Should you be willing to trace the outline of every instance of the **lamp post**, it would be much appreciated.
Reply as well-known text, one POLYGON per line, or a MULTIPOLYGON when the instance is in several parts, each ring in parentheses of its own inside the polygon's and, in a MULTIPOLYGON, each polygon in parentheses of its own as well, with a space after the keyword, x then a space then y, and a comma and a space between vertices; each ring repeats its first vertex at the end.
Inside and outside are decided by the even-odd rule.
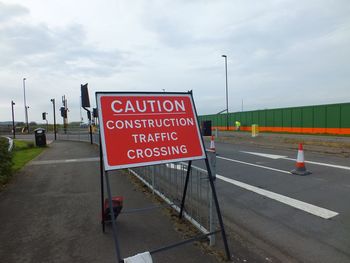
POLYGON ((12 120, 13 134, 13 139, 15 139, 15 128, 14 113, 14 107, 15 103, 12 99, 11 103, 12 113, 12 120))
POLYGON ((23 86, 24 96, 24 100, 25 116, 25 121, 26 125, 27 133, 29 133, 29 129, 28 116, 28 108, 26 104, 26 99, 25 84, 26 78, 23 78, 23 86))
POLYGON ((28 112, 30 107, 28 106, 26 106, 26 111, 27 121, 27 125, 26 123, 27 127, 27 132, 29 135, 29 126, 30 128, 29 123, 29 119, 28 115, 29 113, 28 112))
POLYGON ((227 55, 222 55, 223 58, 224 56, 225 62, 225 68, 226 84, 226 127, 227 131, 229 129, 229 125, 228 110, 228 87, 227 70, 227 55))
POLYGON ((53 110, 54 124, 54 137, 55 141, 57 139, 56 130, 56 122, 55 107, 55 99, 51 99, 51 101, 53 105, 53 110))

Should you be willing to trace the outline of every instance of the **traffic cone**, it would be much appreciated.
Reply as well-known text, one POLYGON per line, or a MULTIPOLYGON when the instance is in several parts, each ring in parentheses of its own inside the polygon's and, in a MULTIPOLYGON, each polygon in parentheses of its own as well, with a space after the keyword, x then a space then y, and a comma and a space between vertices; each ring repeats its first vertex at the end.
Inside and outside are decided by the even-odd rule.
POLYGON ((292 174, 301 175, 307 175, 311 174, 311 172, 307 171, 305 166, 304 157, 303 146, 300 142, 297 156, 296 167, 297 168, 291 171, 292 174))
POLYGON ((215 153, 216 149, 215 148, 214 135, 211 136, 210 146, 209 150, 212 151, 214 151, 215 153))

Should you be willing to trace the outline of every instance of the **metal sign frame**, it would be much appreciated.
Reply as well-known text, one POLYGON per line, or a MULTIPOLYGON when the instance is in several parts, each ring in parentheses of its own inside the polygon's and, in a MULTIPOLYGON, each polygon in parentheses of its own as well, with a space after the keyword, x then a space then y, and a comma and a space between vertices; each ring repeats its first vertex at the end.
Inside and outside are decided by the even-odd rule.
MULTIPOLYGON (((220 228, 220 230, 197 236, 174 244, 170 244, 160 248, 149 251, 152 254, 167 250, 179 246, 216 234, 217 232, 221 232, 227 261, 231 259, 231 255, 229 249, 225 230, 215 187, 214 183, 214 179, 209 162, 207 153, 204 149, 204 142, 202 137, 200 134, 197 112, 195 106, 192 95, 192 91, 190 91, 186 93, 161 92, 163 93, 155 92, 96 92, 96 97, 97 105, 100 105, 97 100, 104 95, 119 94, 138 95, 136 94, 157 95, 161 96, 168 95, 176 96, 185 95, 190 97, 194 116, 196 121, 199 139, 204 152, 203 156, 200 157, 181 159, 183 161, 188 159, 188 166, 186 176, 179 217, 182 218, 186 197, 187 189, 192 163, 193 160, 200 159, 205 159, 205 162, 208 173, 208 177, 215 205, 220 228)), ((104 203, 104 185, 106 185, 109 205, 110 209, 113 235, 115 245, 116 257, 116 262, 120 263, 124 262, 121 255, 119 244, 117 226, 113 206, 111 189, 109 179, 108 171, 122 169, 121 167, 116 168, 106 167, 105 156, 106 153, 103 149, 104 132, 100 132, 100 177, 101 197, 102 231, 105 232, 104 203)), ((163 163, 176 162, 180 161, 179 159, 174 160, 164 160, 156 163, 163 163)), ((103 125, 103 121, 100 108, 98 106, 100 125, 103 125)), ((154 165, 154 162, 150 162, 146 164, 144 163, 141 165, 154 165)), ((102 131, 101 127, 99 131, 102 131)))

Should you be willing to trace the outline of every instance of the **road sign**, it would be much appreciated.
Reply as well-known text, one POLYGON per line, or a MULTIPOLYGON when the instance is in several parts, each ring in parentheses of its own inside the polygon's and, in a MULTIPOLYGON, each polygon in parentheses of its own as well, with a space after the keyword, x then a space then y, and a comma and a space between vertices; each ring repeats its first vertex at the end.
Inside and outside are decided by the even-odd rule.
POLYGON ((96 95, 99 118, 100 122, 101 142, 103 153, 105 170, 110 170, 133 167, 188 160, 205 159, 205 150, 202 141, 198 125, 196 113, 191 93, 109 93, 97 92, 96 95))

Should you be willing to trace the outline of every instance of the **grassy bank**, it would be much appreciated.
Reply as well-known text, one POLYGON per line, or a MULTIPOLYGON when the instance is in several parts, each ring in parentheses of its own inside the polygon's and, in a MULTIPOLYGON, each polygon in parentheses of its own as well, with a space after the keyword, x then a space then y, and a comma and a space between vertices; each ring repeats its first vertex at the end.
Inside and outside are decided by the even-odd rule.
POLYGON ((0 174, 0 185, 3 185, 7 183, 11 177, 13 173, 14 173, 19 170, 28 162, 34 158, 42 152, 45 148, 43 148, 35 147, 34 142, 30 141, 19 140, 15 140, 14 143, 14 148, 13 152, 8 154, 6 158, 8 159, 11 164, 11 169, 8 169, 0 174))
POLYGON ((34 142, 30 141, 15 140, 14 144, 15 144, 14 152, 13 157, 13 162, 12 171, 15 172, 19 170, 28 162, 34 158, 42 152, 45 148, 39 147, 35 147, 34 142))

